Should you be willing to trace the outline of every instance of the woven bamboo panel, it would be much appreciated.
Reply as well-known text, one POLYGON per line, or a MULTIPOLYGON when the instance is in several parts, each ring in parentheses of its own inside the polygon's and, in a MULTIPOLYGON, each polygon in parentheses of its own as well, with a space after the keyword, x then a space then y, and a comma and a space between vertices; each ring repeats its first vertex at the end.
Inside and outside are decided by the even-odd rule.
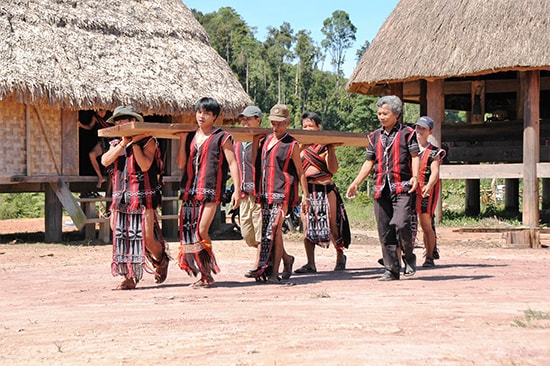
MULTIPOLYGON (((153 123, 149 122, 132 122, 103 129, 98 132, 100 136, 109 137, 132 136, 142 134, 150 134, 158 138, 164 138, 171 139, 178 138, 178 133, 194 131, 197 127, 195 125, 179 124, 153 123)), ((367 135, 363 133, 351 133, 335 131, 313 131, 288 129, 288 133, 294 137, 302 144, 332 144, 362 147, 366 147, 368 143, 367 135)), ((224 129, 230 133, 236 141, 252 141, 254 135, 269 135, 272 131, 268 128, 254 128, 234 127, 224 126, 224 129)))
POLYGON ((35 107, 30 105, 30 119, 31 127, 30 144, 31 148, 30 155, 30 171, 32 175, 54 175, 61 174, 62 161, 61 146, 62 137, 61 136, 61 113, 60 108, 42 104, 35 107))
POLYGON ((24 105, 20 103, 13 97, 8 97, 0 101, 0 175, 10 176, 26 174, 26 147, 25 110, 24 105))

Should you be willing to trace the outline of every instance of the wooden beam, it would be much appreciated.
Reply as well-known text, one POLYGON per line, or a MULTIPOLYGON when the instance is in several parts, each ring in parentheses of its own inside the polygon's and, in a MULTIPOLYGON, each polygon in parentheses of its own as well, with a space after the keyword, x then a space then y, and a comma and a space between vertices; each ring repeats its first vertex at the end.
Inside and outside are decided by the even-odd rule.
POLYGON ((80 230, 83 228, 86 223, 86 215, 82 209, 78 202, 74 197, 69 187, 63 180, 59 179, 57 183, 51 183, 46 186, 47 191, 50 190, 54 192, 58 199, 65 209, 70 216, 76 227, 80 230))
POLYGON ((54 189, 51 185, 46 185, 45 190, 45 243, 60 243, 62 240, 62 208, 54 189))
MULTIPOLYGON (((98 130, 99 137, 109 137, 132 136, 142 134, 149 134, 158 138, 178 139, 181 132, 191 132, 197 129, 196 125, 143 122, 130 122, 124 124, 98 130)), ((367 133, 352 133, 336 131, 313 131, 294 129, 288 129, 288 133, 298 140, 301 144, 328 144, 364 147, 368 145, 367 133)), ((259 135, 267 135, 273 132, 270 128, 252 128, 223 126, 223 129, 232 135, 235 141, 252 141, 253 137, 259 135)))
POLYGON ((522 178, 522 164, 492 164, 474 165, 470 164, 458 165, 445 165, 445 164, 440 167, 440 179, 482 179, 505 178, 522 178))
POLYGON ((432 134, 437 143, 438 146, 441 146, 442 130, 442 124, 444 120, 445 107, 444 104, 444 95, 443 91, 444 87, 444 79, 435 79, 437 80, 427 82, 427 97, 426 95, 427 103, 427 115, 431 117, 435 121, 434 129, 432 134))
POLYGON ((26 136, 26 140, 25 144, 26 148, 26 175, 30 177, 33 173, 32 166, 32 158, 31 160, 32 152, 32 148, 31 150, 32 143, 31 139, 32 133, 31 134, 32 128, 31 124, 30 105, 25 103, 25 118, 26 136))
POLYGON ((523 118, 524 122, 523 141, 523 216, 522 220, 524 225, 530 227, 537 227, 539 224, 539 195, 538 197, 539 186, 537 176, 537 164, 540 158, 539 152, 540 142, 540 123, 539 125, 540 112, 539 108, 540 102, 540 71, 532 71, 520 72, 521 88, 524 98, 524 105, 523 118))
MULTIPOLYGON (((523 164, 518 163, 516 164, 480 164, 444 165, 440 166, 440 179, 491 179, 495 178, 514 179, 523 179, 523 164)), ((537 163, 537 178, 550 178, 550 163, 537 163)))
POLYGON ((398 96, 402 101, 403 99, 404 92, 403 83, 401 82, 396 82, 398 83, 393 83, 389 84, 390 90, 390 94, 398 96))

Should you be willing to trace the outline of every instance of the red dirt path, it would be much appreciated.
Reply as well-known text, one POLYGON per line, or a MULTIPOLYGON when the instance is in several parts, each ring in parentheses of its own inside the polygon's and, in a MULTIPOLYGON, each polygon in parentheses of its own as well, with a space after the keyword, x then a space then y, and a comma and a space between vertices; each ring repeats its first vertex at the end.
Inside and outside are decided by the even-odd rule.
MULTIPOLYGON (((376 281, 382 272, 376 261, 381 254, 374 232, 354 232, 354 241, 347 252, 348 268, 342 272, 334 272, 334 251, 317 248, 318 274, 294 276, 284 285, 261 284, 242 277, 252 261, 253 251, 240 241, 216 241, 214 247, 221 269, 213 289, 194 289, 187 286, 194 281, 172 263, 167 281, 157 286, 149 273, 134 291, 111 291, 121 280, 110 275, 110 245, 22 243, 20 239, 0 246, 0 286, 2 293, 0 300, 0 364, 117 365, 155 364, 226 365, 289 365, 293 364, 368 365, 550 365, 550 319, 526 319, 525 311, 550 315, 549 249, 503 249, 501 234, 461 234, 448 229, 438 229, 442 257, 435 269, 419 269, 414 277, 387 283, 376 281)), ((0 221, 0 233, 43 230, 42 220, 0 221)), ((299 234, 286 236, 288 251, 296 257, 295 269, 305 261, 299 234)), ((173 257, 177 254, 177 243, 170 243, 173 257)))

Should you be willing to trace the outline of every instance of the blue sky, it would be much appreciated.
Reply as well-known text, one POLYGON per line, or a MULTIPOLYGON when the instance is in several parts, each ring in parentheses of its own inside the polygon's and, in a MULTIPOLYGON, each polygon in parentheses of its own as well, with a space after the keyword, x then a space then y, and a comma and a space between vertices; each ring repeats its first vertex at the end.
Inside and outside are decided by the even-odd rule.
MULTIPOLYGON (((398 3, 398 0, 342 0, 338 1, 332 0, 274 0, 270 1, 246 0, 183 0, 184 4, 188 7, 206 13, 216 11, 221 7, 228 6, 233 8, 250 27, 256 27, 255 39, 264 42, 268 26, 279 28, 285 20, 290 24, 295 33, 302 29, 310 30, 312 37, 319 47, 324 36, 321 31, 325 19, 330 18, 334 10, 342 10, 348 13, 351 21, 357 27, 356 40, 352 48, 347 51, 345 63, 343 69, 345 75, 348 79, 356 66, 356 50, 362 46, 366 40, 372 41, 382 24, 398 3)), ((325 61, 324 70, 334 71, 329 59, 325 61)))

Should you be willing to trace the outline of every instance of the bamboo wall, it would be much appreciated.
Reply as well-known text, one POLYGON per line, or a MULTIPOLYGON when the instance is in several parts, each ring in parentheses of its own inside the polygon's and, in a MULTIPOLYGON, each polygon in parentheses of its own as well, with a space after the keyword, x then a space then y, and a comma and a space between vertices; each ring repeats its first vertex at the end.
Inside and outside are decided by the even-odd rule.
POLYGON ((0 101, 0 175, 26 175, 27 171, 26 162, 27 153, 25 116, 25 106, 17 101, 13 98, 10 98, 0 101))
POLYGON ((61 109, 47 105, 33 105, 25 106, 11 96, 0 101, 0 151, 0 175, 6 176, 15 175, 56 175, 61 173, 62 161, 61 109))

